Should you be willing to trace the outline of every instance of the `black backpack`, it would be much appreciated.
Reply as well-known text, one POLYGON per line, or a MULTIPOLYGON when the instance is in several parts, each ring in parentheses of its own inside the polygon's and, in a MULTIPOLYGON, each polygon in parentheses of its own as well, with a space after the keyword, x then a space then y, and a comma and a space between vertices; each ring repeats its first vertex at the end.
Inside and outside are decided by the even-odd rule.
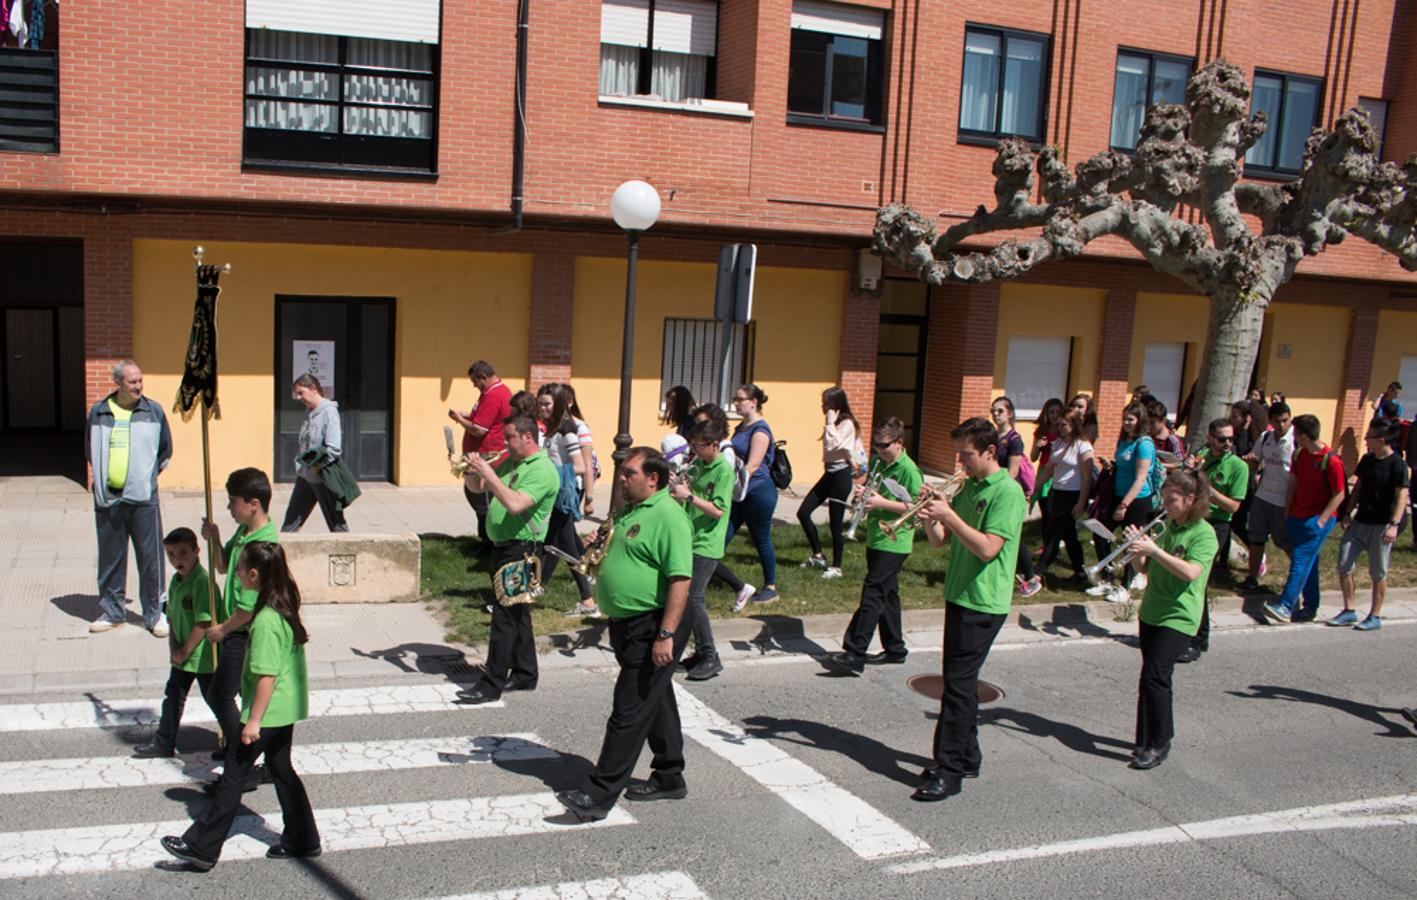
POLYGON ((793 474, 791 463, 784 449, 786 441, 776 441, 774 457, 769 464, 769 473, 772 481, 779 490, 786 490, 791 486, 793 474))

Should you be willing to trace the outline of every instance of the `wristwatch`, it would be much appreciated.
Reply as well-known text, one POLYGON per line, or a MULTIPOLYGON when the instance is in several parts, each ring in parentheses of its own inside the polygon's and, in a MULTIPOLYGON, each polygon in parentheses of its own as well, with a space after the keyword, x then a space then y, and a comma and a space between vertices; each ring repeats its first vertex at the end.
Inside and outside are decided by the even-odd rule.
POLYGON ((674 636, 674 632, 661 628, 657 633, 657 639, 672 639, 674 636))

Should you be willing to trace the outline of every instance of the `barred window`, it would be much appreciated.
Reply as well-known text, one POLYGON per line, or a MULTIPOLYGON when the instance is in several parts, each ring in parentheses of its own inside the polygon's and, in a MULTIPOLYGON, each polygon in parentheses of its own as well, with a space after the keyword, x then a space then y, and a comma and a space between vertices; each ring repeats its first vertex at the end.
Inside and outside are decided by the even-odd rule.
POLYGON ((753 361, 755 346, 755 323, 735 324, 732 351, 729 366, 729 395, 720 397, 720 382, 723 324, 713 319, 666 318, 664 324, 660 396, 661 406, 664 394, 677 385, 688 387, 697 403, 714 402, 728 410, 727 400, 736 387, 753 380, 753 361))

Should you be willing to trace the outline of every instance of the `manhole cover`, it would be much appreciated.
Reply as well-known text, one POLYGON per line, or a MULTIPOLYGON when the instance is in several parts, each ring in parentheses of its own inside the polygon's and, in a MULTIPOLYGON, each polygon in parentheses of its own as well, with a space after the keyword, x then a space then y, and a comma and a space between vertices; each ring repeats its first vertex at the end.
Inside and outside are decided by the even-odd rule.
MULTIPOLYGON (((943 675, 925 674, 910 677, 907 681, 907 685, 916 692, 933 700, 939 700, 943 693, 943 675)), ((998 686, 980 679, 977 683, 976 693, 979 704, 987 704, 997 702, 1005 697, 1004 691, 998 686)))

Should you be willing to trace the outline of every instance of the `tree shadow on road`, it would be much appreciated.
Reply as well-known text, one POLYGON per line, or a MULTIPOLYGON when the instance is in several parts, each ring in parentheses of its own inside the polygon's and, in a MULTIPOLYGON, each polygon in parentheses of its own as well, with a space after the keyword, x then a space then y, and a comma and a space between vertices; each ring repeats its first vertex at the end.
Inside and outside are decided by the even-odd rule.
POLYGON ((780 740, 842 754, 874 773, 911 787, 919 786, 918 769, 931 764, 931 760, 921 756, 902 752, 874 739, 819 722, 761 715, 745 718, 743 722, 747 734, 754 737, 780 740))
POLYGON ((981 725, 990 724, 1003 729, 1056 740, 1072 751, 1118 761, 1130 761, 1131 742, 1096 735, 1072 724, 1051 720, 1034 714, 1006 708, 981 710, 979 721, 981 725), (1111 752, 1103 747, 1114 747, 1128 752, 1111 752))
POLYGON ((1401 717, 1401 709, 1397 707, 1380 707, 1343 698, 1326 695, 1302 689, 1271 685, 1250 685, 1247 693, 1243 691, 1227 691, 1230 695, 1246 699, 1262 699, 1304 703, 1326 707, 1348 714, 1381 727, 1384 731, 1376 732, 1380 736, 1412 738, 1417 735, 1408 727, 1389 720, 1386 716, 1401 717))

